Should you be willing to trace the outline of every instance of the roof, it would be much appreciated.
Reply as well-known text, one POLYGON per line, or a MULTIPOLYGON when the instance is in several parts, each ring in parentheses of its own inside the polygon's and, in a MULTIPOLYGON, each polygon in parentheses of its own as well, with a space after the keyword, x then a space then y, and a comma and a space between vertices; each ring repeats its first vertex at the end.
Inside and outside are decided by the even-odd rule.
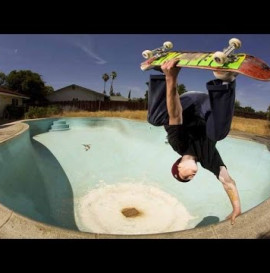
POLYGON ((29 99, 31 98, 20 93, 6 89, 2 87, 0 87, 0 95, 3 94, 10 96, 24 98, 29 99))
POLYGON ((110 100, 113 101, 128 101, 129 99, 122 96, 110 96, 110 100))
POLYGON ((86 91, 94 93, 98 95, 105 96, 103 97, 108 97, 108 96, 102 93, 86 88, 75 84, 71 84, 71 85, 66 86, 56 90, 52 93, 46 96, 49 96, 53 94, 54 94, 54 92, 62 91, 62 90, 67 88, 70 87, 72 88, 73 86, 78 87, 86 91))

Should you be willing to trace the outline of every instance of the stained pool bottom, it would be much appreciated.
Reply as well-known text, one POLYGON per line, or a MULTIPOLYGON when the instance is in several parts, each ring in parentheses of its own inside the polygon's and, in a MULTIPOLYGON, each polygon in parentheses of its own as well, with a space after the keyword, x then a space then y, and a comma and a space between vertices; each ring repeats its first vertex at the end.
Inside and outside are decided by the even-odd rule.
POLYGON ((177 231, 186 229, 188 222, 194 218, 180 202, 174 197, 156 187, 142 184, 124 183, 104 186, 91 190, 84 196, 75 200, 75 217, 78 228, 82 231, 95 233, 118 234, 150 234, 177 231))

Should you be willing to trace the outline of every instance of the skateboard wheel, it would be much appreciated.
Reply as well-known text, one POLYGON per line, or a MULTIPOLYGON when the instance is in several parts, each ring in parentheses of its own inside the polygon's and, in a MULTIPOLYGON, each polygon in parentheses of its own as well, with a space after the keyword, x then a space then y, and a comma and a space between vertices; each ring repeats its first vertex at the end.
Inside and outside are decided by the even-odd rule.
POLYGON ((166 49, 170 49, 173 48, 173 43, 169 41, 167 41, 163 43, 163 47, 166 49))
POLYGON ((142 52, 142 56, 146 59, 151 58, 153 55, 152 51, 148 50, 146 50, 142 52))
POLYGON ((232 46, 233 46, 237 49, 241 47, 241 41, 240 40, 236 38, 233 38, 229 40, 229 45, 232 46))
POLYGON ((226 62, 226 56, 223 52, 219 51, 218 51, 213 54, 213 58, 215 62, 222 65, 223 64, 226 62))

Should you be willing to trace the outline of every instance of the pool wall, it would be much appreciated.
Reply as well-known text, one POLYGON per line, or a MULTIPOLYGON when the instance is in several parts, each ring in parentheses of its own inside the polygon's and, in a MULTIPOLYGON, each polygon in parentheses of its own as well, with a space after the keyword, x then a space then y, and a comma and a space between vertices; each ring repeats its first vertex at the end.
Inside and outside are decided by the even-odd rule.
POLYGON ((33 135, 47 131, 53 121, 49 119, 31 123, 31 130, 28 129, 29 127, 18 136, 8 141, 1 144, 0 163, 0 170, 1 176, 0 185, 1 189, 0 194, 0 199, 2 204, 18 213, 29 217, 31 216, 40 221, 45 223, 64 227, 68 226, 78 230, 73 216, 73 196, 71 187, 65 173, 60 165, 51 152, 41 144, 30 137, 33 135), (26 170, 30 170, 28 174, 25 174, 26 170), (67 219, 67 221, 62 221, 62 219, 67 219), (13 168, 9 167, 11 163, 13 168), (41 159, 40 154, 43 155, 41 159))
MULTIPOLYGON (((72 203, 73 197, 72 190, 62 168, 52 154, 46 148, 46 156, 43 160, 43 166, 39 162, 38 149, 45 149, 41 144, 35 141, 31 140, 30 136, 42 133, 48 131, 54 119, 44 119, 36 121, 24 121, 31 124, 31 131, 25 123, 23 127, 17 125, 22 123, 15 123, 8 125, 0 131, 12 128, 6 138, 0 140, 1 149, 3 152, 0 156, 0 171, 6 168, 12 164, 13 168, 7 179, 2 177, 0 183, 1 190, 0 195, 1 202, 0 207, 0 238, 259 238, 270 231, 270 199, 268 199, 261 204, 243 214, 237 218, 236 224, 232 226, 229 221, 223 221, 219 223, 182 231, 167 233, 148 235, 112 235, 88 233, 68 230, 64 228, 53 227, 56 225, 61 226, 61 216, 73 215, 72 211, 73 207, 72 203), (31 174, 27 175, 25 181, 19 181, 18 177, 27 169, 31 169, 31 174), (31 211, 41 222, 36 221, 29 219, 26 211, 31 211), (14 166, 13 163, 18 156, 20 157, 19 164, 14 166), (50 202, 51 197, 55 202, 50 202), (49 215, 46 219, 43 215, 49 215), (60 181, 56 178, 61 177, 60 181), (45 221, 47 224, 40 223, 45 221)), ((70 217, 69 222, 69 226, 73 224, 76 230, 75 220, 70 217)))

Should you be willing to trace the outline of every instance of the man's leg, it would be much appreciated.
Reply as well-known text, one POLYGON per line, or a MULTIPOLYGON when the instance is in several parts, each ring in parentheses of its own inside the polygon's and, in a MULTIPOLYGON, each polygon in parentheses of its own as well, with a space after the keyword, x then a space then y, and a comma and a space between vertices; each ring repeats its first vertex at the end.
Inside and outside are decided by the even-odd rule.
POLYGON ((209 138, 215 141, 218 141, 226 137, 230 130, 232 120, 234 111, 235 95, 235 88, 236 84, 235 81, 229 83, 225 83, 221 80, 217 79, 207 83, 207 87, 209 94, 211 112, 209 114, 206 118, 207 134, 209 138))
POLYGON ((166 103, 166 83, 165 76, 163 75, 150 75, 149 87, 148 94, 148 114, 147 119, 149 123, 155 126, 160 126, 168 124, 168 120, 169 120, 167 108, 166 103))

